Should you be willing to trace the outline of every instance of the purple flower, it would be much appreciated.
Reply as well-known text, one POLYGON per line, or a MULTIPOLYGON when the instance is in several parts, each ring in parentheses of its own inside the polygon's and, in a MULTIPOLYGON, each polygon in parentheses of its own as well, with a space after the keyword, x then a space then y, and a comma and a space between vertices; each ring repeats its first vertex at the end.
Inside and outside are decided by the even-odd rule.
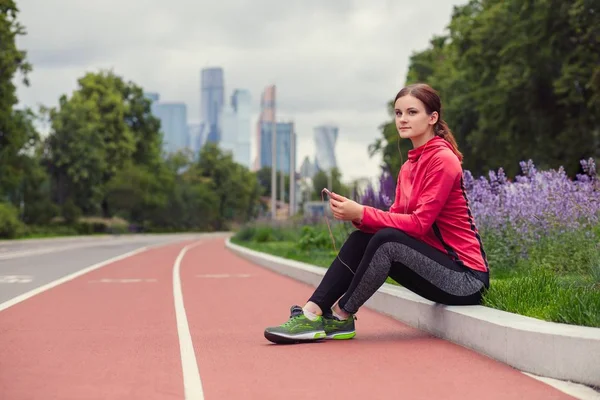
MULTIPOLYGON (((583 174, 579 174, 575 180, 569 178, 562 167, 556 170, 537 171, 533 161, 521 162, 522 175, 518 175, 512 182, 508 180, 502 168, 475 179, 469 170, 463 172, 463 183, 475 221, 480 231, 493 233, 495 237, 503 237, 507 245, 526 254, 526 250, 543 237, 557 233, 564 233, 577 230, 589 231, 600 222, 600 184, 593 159, 581 160, 583 174)), ((369 184, 361 198, 361 204, 369 205, 386 211, 394 201, 396 181, 387 170, 383 170, 379 180, 378 190, 369 184)))
POLYGON ((376 192, 371 183, 368 184, 365 191, 362 195, 360 199, 361 204, 384 210, 388 210, 394 202, 395 197, 396 181, 388 169, 383 169, 379 179, 379 188, 376 192))
MULTIPOLYGON (((465 187, 476 222, 482 231, 492 231, 508 238, 512 245, 521 248, 526 248, 542 237, 554 233, 562 233, 575 230, 588 229, 599 222, 600 212, 600 191, 594 181, 597 181, 593 161, 588 160, 584 169, 586 175, 578 176, 577 180, 570 180, 562 167, 557 170, 537 171, 533 162, 529 161, 520 163, 524 175, 515 177, 515 183, 507 181, 504 173, 501 169, 496 173, 490 170, 489 179, 482 177, 475 181, 472 188, 465 187), (591 176, 586 174, 592 170, 591 176)), ((465 170, 464 176, 465 182, 470 173, 465 170)))

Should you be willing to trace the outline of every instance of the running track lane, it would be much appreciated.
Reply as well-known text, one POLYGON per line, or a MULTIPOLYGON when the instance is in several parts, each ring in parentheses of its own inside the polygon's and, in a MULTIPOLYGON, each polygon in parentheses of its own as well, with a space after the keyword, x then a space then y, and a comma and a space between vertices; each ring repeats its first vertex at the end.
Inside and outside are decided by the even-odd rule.
POLYGON ((330 398, 353 399, 384 399, 400 397, 410 399, 544 399, 571 399, 573 398, 506 365, 449 342, 432 337, 392 319, 364 308, 358 312, 356 339, 351 340, 292 345, 273 345, 262 336, 265 326, 282 323, 288 318, 290 305, 303 303, 313 291, 312 287, 257 266, 229 252, 224 246, 224 239, 210 241, 188 251, 181 265, 182 287, 188 320, 200 373, 205 399, 325 399, 330 398))
POLYGON ((87 273, 0 312, 0 399, 13 400, 48 399, 145 399, 183 399, 184 393, 180 353, 173 297, 173 263, 181 250, 189 241, 148 250, 87 273), (103 279, 133 279, 150 280, 142 282, 97 282, 103 279))

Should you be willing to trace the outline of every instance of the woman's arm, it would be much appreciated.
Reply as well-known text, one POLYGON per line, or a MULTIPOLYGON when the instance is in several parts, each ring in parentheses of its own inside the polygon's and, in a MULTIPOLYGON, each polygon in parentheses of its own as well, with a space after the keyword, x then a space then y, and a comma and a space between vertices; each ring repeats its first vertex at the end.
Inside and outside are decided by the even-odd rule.
POLYGON ((401 214, 383 211, 369 206, 364 206, 362 220, 353 222, 354 226, 363 231, 373 233, 381 229, 388 227, 399 229, 414 237, 422 237, 428 232, 445 204, 456 179, 460 179, 461 169, 460 164, 453 155, 443 153, 434 156, 430 161, 424 179, 421 192, 417 194, 418 198, 415 210, 409 214, 401 214))

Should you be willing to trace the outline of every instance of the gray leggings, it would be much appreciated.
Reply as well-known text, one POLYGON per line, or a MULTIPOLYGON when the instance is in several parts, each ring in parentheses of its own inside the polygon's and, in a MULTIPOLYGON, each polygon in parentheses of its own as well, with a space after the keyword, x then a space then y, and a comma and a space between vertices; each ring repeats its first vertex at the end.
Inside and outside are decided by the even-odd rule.
POLYGON ((473 270, 457 263, 444 253, 396 229, 386 228, 374 234, 368 234, 361 231, 355 231, 350 235, 327 271, 321 282, 309 300, 319 305, 322 310, 327 313, 338 299, 340 307, 347 312, 353 314, 384 284, 388 276, 406 288, 433 302, 451 305, 480 305, 483 291, 489 287, 489 274, 473 270))

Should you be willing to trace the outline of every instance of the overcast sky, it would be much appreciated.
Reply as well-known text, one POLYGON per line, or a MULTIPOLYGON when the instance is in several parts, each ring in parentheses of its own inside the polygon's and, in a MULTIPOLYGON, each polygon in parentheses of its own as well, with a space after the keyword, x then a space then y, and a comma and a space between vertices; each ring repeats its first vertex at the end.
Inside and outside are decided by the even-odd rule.
MULTIPOLYGON (((118 74, 141 85, 145 91, 158 92, 164 101, 182 101, 187 104, 189 123, 199 122, 200 98, 200 69, 209 66, 224 67, 226 98, 238 87, 251 90, 256 115, 263 88, 270 84, 277 84, 279 116, 294 120, 298 136, 298 167, 305 156, 314 156, 313 127, 325 123, 334 123, 341 129, 335 153, 344 179, 379 175, 380 157, 369 159, 367 146, 380 136, 379 125, 387 120, 386 104, 404 84, 411 52, 425 49, 432 35, 443 33, 450 20, 453 6, 463 4, 467 0, 383 0, 329 1, 303 0, 294 2, 271 0, 111 0, 93 1, 71 0, 17 0, 20 20, 29 34, 17 41, 20 48, 26 51, 35 71, 30 75, 31 87, 19 87, 20 105, 35 106, 40 103, 53 107, 61 94, 69 93, 76 88, 76 80, 87 71, 111 68, 118 74)), ((254 160, 256 147, 253 128, 252 140, 254 160)))

